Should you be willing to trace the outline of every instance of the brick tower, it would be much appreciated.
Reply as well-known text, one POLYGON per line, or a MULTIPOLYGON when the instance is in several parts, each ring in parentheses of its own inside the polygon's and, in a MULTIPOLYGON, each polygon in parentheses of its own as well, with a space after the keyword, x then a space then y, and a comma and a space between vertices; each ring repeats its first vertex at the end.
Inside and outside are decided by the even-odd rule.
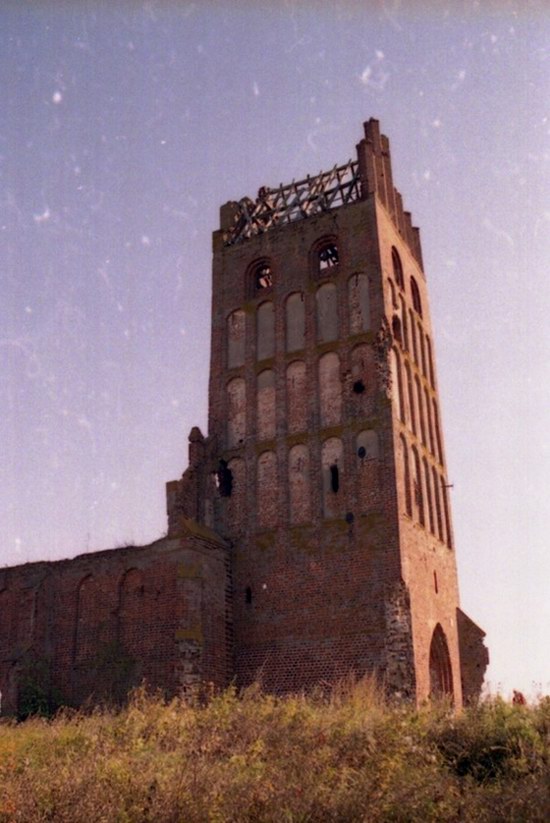
POLYGON ((190 437, 190 462, 181 480, 168 484, 169 533, 175 533, 182 518, 196 521, 221 535, 230 546, 234 674, 240 685, 259 679, 267 690, 287 691, 348 676, 376 673, 389 690, 421 700, 435 693, 450 694, 457 704, 479 693, 487 660, 482 631, 460 610, 428 295, 419 236, 393 184, 388 140, 370 119, 353 162, 288 185, 260 189, 257 199, 226 203, 221 209, 221 227, 213 236, 212 339, 208 438, 193 428, 190 437))

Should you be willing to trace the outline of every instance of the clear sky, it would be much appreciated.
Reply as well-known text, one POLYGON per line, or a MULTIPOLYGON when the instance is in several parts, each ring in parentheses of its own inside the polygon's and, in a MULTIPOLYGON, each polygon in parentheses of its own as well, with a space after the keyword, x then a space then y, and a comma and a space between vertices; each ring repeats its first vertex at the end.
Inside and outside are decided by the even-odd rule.
POLYGON ((492 690, 550 691, 550 288, 549 284, 550 12, 544 0, 497 2, 323 2, 128 2, 85 0, 22 3, 6 0, 0 5, 0 409, 0 563, 8 564, 73 556, 84 551, 151 541, 165 531, 164 483, 181 475, 186 463, 188 429, 197 423, 205 433, 209 342, 211 237, 221 203, 343 163, 353 155, 365 120, 375 116, 391 140, 394 179, 421 232, 431 303, 463 609, 486 630, 492 660, 488 675, 492 690))

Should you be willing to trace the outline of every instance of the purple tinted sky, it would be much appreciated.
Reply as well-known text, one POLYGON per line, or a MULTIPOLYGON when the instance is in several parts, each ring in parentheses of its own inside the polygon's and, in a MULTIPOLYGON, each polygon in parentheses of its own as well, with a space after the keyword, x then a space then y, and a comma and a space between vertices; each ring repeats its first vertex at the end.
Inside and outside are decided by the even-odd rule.
POLYGON ((13 564, 154 539, 165 529, 164 482, 180 475, 185 465, 187 432, 196 423, 206 430, 210 295, 210 237, 223 202, 348 160, 361 136, 361 121, 376 116, 392 143, 394 178, 421 232, 431 296, 463 608, 487 630, 492 659, 489 676, 493 688, 550 691, 550 556, 549 531, 550 287, 544 266, 550 255, 548 16, 544 2, 382 3, 201 3, 5 2, 0 9, 0 63, 4 85, 0 108, 0 407, 0 482, 1 562, 13 564))

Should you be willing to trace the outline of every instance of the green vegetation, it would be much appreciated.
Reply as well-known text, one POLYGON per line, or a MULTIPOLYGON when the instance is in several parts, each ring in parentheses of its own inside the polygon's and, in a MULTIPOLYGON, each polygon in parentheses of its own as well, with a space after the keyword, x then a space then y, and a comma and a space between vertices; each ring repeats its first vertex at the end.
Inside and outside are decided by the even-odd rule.
POLYGON ((89 714, 64 710, 52 720, 31 718, 19 724, 4 719, 0 725, 0 823, 52 821, 59 823, 142 823, 262 822, 393 821, 397 823, 455 821, 547 821, 550 817, 550 698, 543 698, 534 706, 512 706, 497 698, 456 716, 444 704, 415 711, 404 705, 386 705, 369 682, 341 688, 329 695, 276 698, 251 689, 239 698, 232 689, 206 700, 176 699, 168 703, 139 689, 122 711, 102 709, 89 714))

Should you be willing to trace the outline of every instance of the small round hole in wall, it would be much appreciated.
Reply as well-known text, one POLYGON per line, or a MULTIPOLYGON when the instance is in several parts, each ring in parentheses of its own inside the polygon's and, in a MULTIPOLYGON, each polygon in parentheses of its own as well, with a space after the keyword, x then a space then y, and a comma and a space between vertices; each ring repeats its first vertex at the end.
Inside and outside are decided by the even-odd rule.
POLYGON ((353 392, 357 394, 362 394, 365 390, 365 386, 362 380, 358 380, 354 382, 353 387, 353 392))
POLYGON ((366 456, 366 450, 364 446, 360 446, 357 451, 357 455, 360 459, 364 459, 366 456))

